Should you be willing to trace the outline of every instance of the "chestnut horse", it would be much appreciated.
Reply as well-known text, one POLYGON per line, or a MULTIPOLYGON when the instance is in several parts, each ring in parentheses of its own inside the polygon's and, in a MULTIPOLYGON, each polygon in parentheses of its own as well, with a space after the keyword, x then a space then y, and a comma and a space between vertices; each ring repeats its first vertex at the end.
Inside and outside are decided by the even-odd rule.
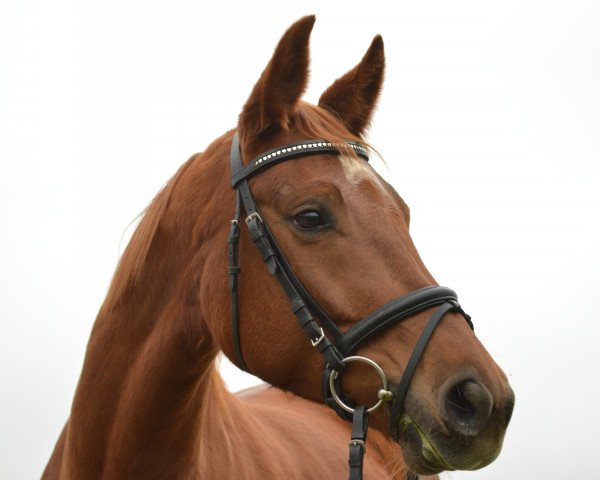
MULTIPOLYGON (((322 359, 297 324, 282 286, 268 271, 246 230, 239 237, 238 332, 232 331, 227 242, 236 199, 230 181, 230 148, 235 131, 229 131, 209 145, 206 151, 189 159, 151 203, 122 257, 92 331, 69 418, 42 477, 46 479, 342 479, 348 477, 348 441, 352 427, 321 402, 322 359), (215 365, 220 352, 273 386, 232 394, 226 389, 215 365), (239 334, 243 361, 231 337, 239 334)), ((409 236, 409 209, 397 193, 360 156, 341 146, 338 154, 307 155, 272 166, 249 180, 255 201, 297 278, 343 333, 383 304, 436 283, 422 262, 409 236)), ((482 346, 459 311, 450 311, 437 326, 414 374, 399 414, 384 406, 371 414, 364 467, 366 479, 405 479, 408 473, 433 476, 444 470, 479 469, 498 457, 515 398, 504 374, 482 346), (401 427, 397 441, 389 434, 389 421, 401 427)), ((382 85, 384 66, 383 41, 378 35, 359 64, 327 88, 316 107, 301 100, 308 79, 308 44, 315 17, 299 19, 285 33, 242 110, 236 129, 244 162, 275 147, 318 137, 346 147, 351 140, 362 144, 382 85)), ((373 360, 393 383, 398 383, 432 310, 425 309, 390 326, 362 344, 355 353, 373 360)), ((381 380, 368 365, 353 363, 342 375, 340 387, 360 406, 376 403, 381 380)))

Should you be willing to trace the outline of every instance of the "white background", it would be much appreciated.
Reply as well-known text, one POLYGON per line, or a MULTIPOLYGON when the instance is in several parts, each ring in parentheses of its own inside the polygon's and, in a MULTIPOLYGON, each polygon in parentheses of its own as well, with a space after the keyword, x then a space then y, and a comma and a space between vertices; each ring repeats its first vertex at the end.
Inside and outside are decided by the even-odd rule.
MULTIPOLYGON (((312 41, 312 82, 306 98, 315 102, 325 86, 360 60, 375 33, 384 35, 388 65, 386 83, 370 139, 387 160, 377 167, 396 187, 412 208, 412 234, 423 258, 439 282, 456 289, 464 306, 473 315, 478 335, 510 377, 518 399, 501 458, 481 472, 446 475, 453 479, 600 478, 597 462, 599 381, 600 205, 600 15, 597 1, 526 1, 314 2, 208 2, 109 0, 99 2, 0 0, 0 479, 31 479, 40 475, 68 413, 91 326, 131 230, 128 225, 184 160, 236 123, 237 114, 286 27, 303 14, 318 14, 312 41)), ((223 371, 232 390, 248 385, 253 380, 226 366, 223 371)))

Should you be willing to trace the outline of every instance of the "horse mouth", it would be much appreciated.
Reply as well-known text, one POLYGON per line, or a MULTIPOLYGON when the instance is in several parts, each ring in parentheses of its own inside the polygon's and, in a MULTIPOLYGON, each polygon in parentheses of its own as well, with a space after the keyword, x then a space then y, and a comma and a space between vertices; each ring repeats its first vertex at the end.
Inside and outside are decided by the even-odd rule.
POLYGON ((433 475, 445 471, 451 471, 456 470, 442 455, 435 446, 428 436, 415 420, 410 416, 405 411, 399 420, 400 432, 400 442, 403 452, 405 461, 410 469, 422 475, 433 475))
POLYGON ((435 427, 425 429, 412 417, 405 411, 399 419, 400 432, 399 441, 403 454, 405 462, 412 471, 421 475, 434 475, 443 471, 466 470, 476 470, 485 466, 492 462, 500 454, 501 444, 494 447, 481 450, 476 447, 477 442, 472 436, 471 439, 465 438, 449 437, 436 431, 435 427))

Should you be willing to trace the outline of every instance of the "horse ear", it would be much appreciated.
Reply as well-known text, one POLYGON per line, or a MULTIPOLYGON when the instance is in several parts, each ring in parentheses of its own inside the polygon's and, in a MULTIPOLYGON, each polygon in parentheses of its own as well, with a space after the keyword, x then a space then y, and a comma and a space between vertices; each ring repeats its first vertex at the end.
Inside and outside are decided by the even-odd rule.
POLYGON ((287 128, 289 123, 289 115, 307 86, 309 71, 309 39, 316 17, 313 15, 302 18, 289 27, 279 42, 271 59, 255 86, 240 115, 239 124, 239 129, 242 140, 252 138, 274 127, 287 128))
POLYGON ((384 47, 382 37, 378 34, 373 40, 368 50, 361 61, 357 66, 335 81, 321 96, 318 105, 331 111, 342 119, 353 134, 362 135, 369 125, 383 82, 385 64, 384 47))

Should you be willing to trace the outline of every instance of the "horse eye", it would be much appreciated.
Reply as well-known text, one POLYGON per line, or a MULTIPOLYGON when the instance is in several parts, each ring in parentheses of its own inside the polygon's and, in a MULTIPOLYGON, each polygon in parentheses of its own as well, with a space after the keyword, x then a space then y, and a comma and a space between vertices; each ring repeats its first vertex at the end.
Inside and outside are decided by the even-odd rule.
POLYGON ((295 216, 293 220, 296 227, 301 230, 311 230, 326 226, 326 222, 324 220, 321 216, 320 213, 314 210, 308 210, 300 213, 295 216))

